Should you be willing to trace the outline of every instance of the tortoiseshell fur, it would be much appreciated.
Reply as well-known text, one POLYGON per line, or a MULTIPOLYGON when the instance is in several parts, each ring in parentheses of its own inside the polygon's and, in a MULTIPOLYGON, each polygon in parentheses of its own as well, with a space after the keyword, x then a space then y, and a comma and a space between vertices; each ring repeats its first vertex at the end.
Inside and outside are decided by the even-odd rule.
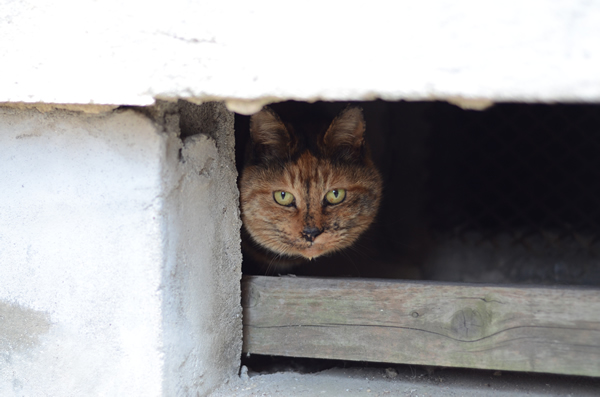
POLYGON ((250 237, 251 242, 244 242, 245 257, 268 267, 284 268, 347 248, 371 225, 377 213, 382 193, 382 180, 370 157, 364 138, 365 124, 361 109, 357 107, 348 107, 335 118, 324 133, 312 130, 297 134, 292 126, 284 124, 271 108, 265 108, 250 118, 250 142, 240 180, 241 212, 245 235, 250 237), (346 197, 340 204, 331 205, 325 199, 325 195, 333 189, 345 189, 346 197), (290 192, 295 198, 293 205, 283 206, 276 202, 273 195, 275 191, 290 192), (315 231, 312 237, 307 237, 307 230, 315 231))

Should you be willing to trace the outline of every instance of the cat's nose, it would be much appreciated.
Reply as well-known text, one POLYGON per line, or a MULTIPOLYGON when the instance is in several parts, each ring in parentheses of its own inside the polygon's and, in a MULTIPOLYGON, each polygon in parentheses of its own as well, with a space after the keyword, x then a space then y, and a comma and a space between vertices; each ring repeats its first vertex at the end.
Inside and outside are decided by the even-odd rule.
POLYGON ((314 241, 315 238, 323 232, 323 230, 313 226, 307 226, 303 228, 302 234, 305 239, 310 242, 314 241))

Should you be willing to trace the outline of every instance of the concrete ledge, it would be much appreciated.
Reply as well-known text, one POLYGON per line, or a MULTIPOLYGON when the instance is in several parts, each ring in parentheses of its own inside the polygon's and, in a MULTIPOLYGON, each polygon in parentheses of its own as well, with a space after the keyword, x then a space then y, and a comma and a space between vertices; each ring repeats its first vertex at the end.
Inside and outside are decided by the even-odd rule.
POLYGON ((421 100, 448 99, 471 106, 479 100, 543 102, 562 101, 600 102, 600 3, 564 0, 548 2, 511 0, 490 2, 441 0, 425 2, 372 1, 368 3, 305 1, 302 6, 266 0, 205 2, 171 1, 167 6, 162 2, 70 0, 47 2, 23 0, 4 3, 0 26, 2 70, 0 77, 0 102, 24 102, 151 105, 155 98, 194 98, 201 101, 227 99, 231 107, 246 112, 257 110, 262 102, 283 99, 367 100, 379 97, 388 100, 421 100))

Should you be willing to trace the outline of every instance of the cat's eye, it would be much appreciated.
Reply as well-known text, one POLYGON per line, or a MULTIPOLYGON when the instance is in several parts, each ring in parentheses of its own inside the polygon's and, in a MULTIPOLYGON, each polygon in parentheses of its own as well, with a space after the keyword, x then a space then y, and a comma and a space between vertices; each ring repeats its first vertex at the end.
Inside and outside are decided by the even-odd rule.
POLYGON ((290 206, 292 205, 294 201, 294 197, 291 193, 284 191, 275 191, 273 194, 274 200, 279 204, 283 206, 290 206))
POLYGON ((341 203, 345 198, 346 196, 346 191, 343 189, 334 189, 330 191, 325 195, 325 198, 328 203, 333 205, 341 203))

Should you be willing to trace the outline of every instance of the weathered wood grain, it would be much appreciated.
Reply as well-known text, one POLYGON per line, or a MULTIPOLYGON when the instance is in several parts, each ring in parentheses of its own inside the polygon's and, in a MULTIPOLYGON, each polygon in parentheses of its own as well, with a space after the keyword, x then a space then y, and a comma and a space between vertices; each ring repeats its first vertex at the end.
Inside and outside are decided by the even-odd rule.
POLYGON ((446 366, 600 376, 600 290, 579 288, 557 288, 488 286, 464 284, 347 279, 329 279, 249 276, 243 279, 244 337, 244 351, 258 354, 446 366))

